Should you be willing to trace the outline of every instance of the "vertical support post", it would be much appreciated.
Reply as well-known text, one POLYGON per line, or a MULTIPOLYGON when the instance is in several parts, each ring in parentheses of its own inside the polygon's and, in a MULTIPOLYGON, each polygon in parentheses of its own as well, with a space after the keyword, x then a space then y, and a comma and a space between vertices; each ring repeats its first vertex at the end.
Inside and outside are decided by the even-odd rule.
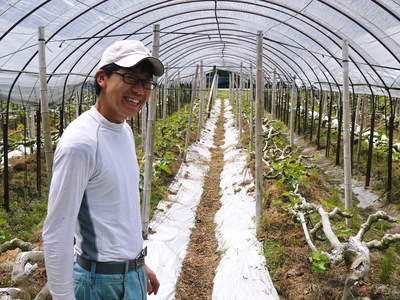
POLYGON ((329 98, 328 100, 328 91, 323 91, 322 109, 322 114, 326 114, 328 113, 327 111, 329 98))
MULTIPOLYGON (((217 95, 218 87, 219 77, 217 72, 216 70, 215 77, 214 90, 213 95, 213 99, 214 101, 217 95)), ((211 110, 211 107, 210 108, 211 110)))
POLYGON ((80 99, 80 89, 77 89, 76 93, 74 94, 76 95, 75 98, 76 102, 75 109, 75 117, 76 119, 79 115, 79 111, 80 99))
POLYGON ((8 156, 8 119, 7 117, 3 115, 2 121, 3 145, 3 152, 4 158, 3 163, 4 167, 3 172, 4 197, 3 207, 5 211, 10 212, 9 185, 9 177, 8 156))
POLYGON ((377 101, 377 97, 373 94, 370 95, 371 106, 372 110, 370 120, 370 129, 369 138, 368 153, 366 169, 365 181, 365 185, 366 187, 370 185, 371 174, 372 166, 372 161, 373 147, 375 128, 376 115, 377 101))
POLYGON ((290 120, 289 124, 290 138, 290 147, 293 147, 294 145, 294 139, 295 123, 294 125, 295 109, 296 94, 295 90, 296 86, 295 81, 296 77, 294 75, 293 77, 292 89, 291 93, 290 110, 290 120))
POLYGON ((167 116, 167 110, 168 92, 168 83, 169 85, 168 78, 168 65, 167 63, 165 67, 164 82, 163 103, 162 110, 163 108, 162 114, 162 118, 165 120, 167 116))
POLYGON ((364 127, 367 104, 367 99, 363 94, 360 98, 361 105, 360 103, 361 118, 360 123, 358 136, 357 155, 357 165, 361 164, 360 163, 361 147, 363 136, 364 127))
MULTIPOLYGON (((142 223, 143 237, 147 239, 148 231, 149 219, 151 196, 152 174, 153 169, 152 165, 153 155, 153 144, 154 140, 153 135, 153 128, 155 123, 156 113, 156 105, 158 97, 158 89, 153 89, 151 97, 148 103, 148 116, 147 129, 145 161, 144 180, 144 184, 142 206, 141 217, 142 215, 142 223)), ((153 37, 152 56, 159 59, 160 35, 160 24, 153 24, 153 37)), ((157 78, 155 75, 153 81, 157 82, 157 78)))
POLYGON ((200 62, 199 81, 199 85, 200 93, 199 91, 200 101, 199 110, 198 129, 198 139, 200 138, 200 134, 203 126, 203 118, 204 100, 204 92, 203 67, 203 61, 200 62))
POLYGON ((389 141, 388 143, 387 164, 387 178, 386 197, 387 203, 391 203, 392 201, 393 171, 393 138, 394 132, 395 105, 394 100, 391 96, 389 90, 387 90, 389 95, 390 110, 388 134, 389 141))
POLYGON ((180 76, 180 72, 178 72, 176 81, 177 89, 177 99, 179 115, 180 117, 181 101, 181 96, 182 92, 181 89, 180 76))
POLYGON ((207 105, 207 118, 211 117, 210 116, 211 109, 212 105, 212 99, 216 96, 214 96, 216 88, 215 87, 218 81, 217 73, 215 70, 214 76, 212 80, 212 81, 209 94, 207 105))
POLYGON ((231 73, 233 72, 229 73, 229 99, 230 101, 228 102, 232 103, 233 93, 233 73, 231 73))
POLYGON ((236 129, 239 129, 239 81, 239 75, 237 74, 234 75, 235 93, 235 97, 236 115, 236 129))
POLYGON ((28 118, 27 122, 28 128, 28 135, 30 140, 33 140, 35 137, 35 112, 33 109, 33 107, 29 107, 29 112, 27 112, 27 116, 28 118))
POLYGON ((141 112, 141 137, 142 137, 141 141, 142 147, 142 151, 145 152, 146 150, 146 142, 147 124, 146 122, 147 118, 147 108, 149 104, 146 104, 142 107, 141 112))
POLYGON ((47 175, 49 186, 51 181, 52 175, 52 171, 53 157, 50 130, 49 118, 48 99, 47 88, 46 69, 45 48, 44 27, 40 26, 38 30, 39 38, 38 37, 39 45, 39 74, 40 80, 41 110, 43 126, 44 144, 44 148, 45 156, 47 171, 47 175))
POLYGON ((192 89, 191 98, 190 109, 188 119, 188 125, 186 133, 185 142, 184 160, 186 163, 187 157, 187 151, 189 144, 190 133, 191 129, 192 115, 195 97, 196 92, 196 88, 197 78, 199 70, 199 65, 197 65, 196 68, 196 70, 193 81, 192 82, 192 89))
POLYGON ((249 87, 249 91, 250 111, 250 149, 253 149, 254 145, 253 139, 254 135, 254 109, 253 82, 253 72, 252 65, 250 62, 250 72, 249 76, 250 78, 249 87))
POLYGON ((238 119, 239 127, 239 140, 241 143, 242 135, 242 113, 243 95, 244 91, 243 90, 243 81, 244 83, 243 76, 243 64, 241 61, 240 66, 239 93, 240 93, 239 102, 238 119))
POLYGON ((276 119, 276 98, 277 94, 276 92, 277 82, 276 73, 276 69, 274 69, 273 73, 272 90, 272 108, 271 113, 273 118, 276 119))
POLYGON ((262 133, 263 99, 263 74, 262 69, 263 47, 263 35, 262 31, 257 31, 257 39, 256 78, 256 121, 255 119, 256 135, 255 137, 256 141, 256 154, 255 152, 256 160, 255 164, 256 172, 255 171, 256 178, 256 229, 258 233, 260 227, 262 211, 263 189, 262 154, 263 133, 262 133))
POLYGON ((36 112, 36 186, 39 197, 41 197, 42 176, 41 173, 41 122, 41 111, 40 106, 39 106, 36 112))
POLYGON ((356 128, 359 122, 360 110, 361 98, 359 94, 357 97, 356 109, 355 113, 355 117, 354 124, 355 122, 355 126, 356 128))
MULTIPOLYGON (((343 78, 343 118, 344 124, 343 128, 344 150, 344 176, 345 198, 345 208, 351 212, 352 206, 352 194, 351 171, 351 163, 350 140, 350 120, 349 97, 349 67, 348 44, 348 40, 343 40, 342 49, 342 56, 343 78)), ((346 221, 347 226, 351 226, 352 223, 350 218, 347 218, 346 221)))

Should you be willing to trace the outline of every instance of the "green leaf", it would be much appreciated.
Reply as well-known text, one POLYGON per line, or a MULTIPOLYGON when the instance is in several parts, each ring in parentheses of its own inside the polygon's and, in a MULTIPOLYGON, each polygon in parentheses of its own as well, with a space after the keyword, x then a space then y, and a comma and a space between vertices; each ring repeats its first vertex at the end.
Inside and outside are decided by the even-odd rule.
POLYGON ((399 224, 400 224, 400 219, 395 222, 399 224))
POLYGON ((353 234, 353 230, 351 229, 344 228, 342 229, 335 230, 335 232, 341 234, 345 234, 349 235, 353 234))
POLYGON ((6 219, 2 218, 0 218, 0 225, 4 224, 8 221, 6 219))
POLYGON ((278 205, 282 203, 282 200, 278 198, 274 199, 271 201, 272 205, 278 205))
POLYGON ((319 273, 324 272, 329 264, 329 260, 327 256, 325 256, 320 250, 312 252, 311 257, 312 264, 311 269, 316 272, 319 273))
POLYGON ((325 200, 326 201, 322 201, 322 204, 327 207, 334 206, 336 206, 333 202, 325 200))
POLYGON ((167 165, 159 164, 158 167, 162 170, 169 174, 170 174, 174 173, 172 171, 167 165))

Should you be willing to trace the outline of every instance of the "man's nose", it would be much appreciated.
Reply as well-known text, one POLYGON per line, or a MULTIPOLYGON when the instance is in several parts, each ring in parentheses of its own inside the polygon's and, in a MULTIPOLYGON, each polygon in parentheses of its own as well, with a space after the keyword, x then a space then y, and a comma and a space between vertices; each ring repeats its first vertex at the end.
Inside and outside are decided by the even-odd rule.
POLYGON ((143 85, 142 81, 141 83, 140 81, 139 83, 135 85, 131 88, 133 92, 137 94, 139 96, 140 96, 144 95, 145 91, 143 85))

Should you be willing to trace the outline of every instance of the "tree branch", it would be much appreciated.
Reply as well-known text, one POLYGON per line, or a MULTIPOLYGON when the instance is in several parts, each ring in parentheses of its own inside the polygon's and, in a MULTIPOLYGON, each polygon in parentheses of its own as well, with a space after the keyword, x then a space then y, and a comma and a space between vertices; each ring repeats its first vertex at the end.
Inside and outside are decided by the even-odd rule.
POLYGON ((44 262, 44 255, 43 251, 30 251, 28 252, 23 252, 18 255, 15 262, 12 273, 11 280, 14 285, 19 286, 23 285, 27 281, 30 276, 38 267, 36 262, 44 262), (36 263, 33 265, 30 264, 29 261, 36 263))
POLYGON ((390 244, 400 241, 400 234, 385 234, 380 241, 376 240, 372 240, 372 241, 366 243, 366 246, 370 249, 377 249, 382 250, 387 248, 391 245, 390 244))
POLYGON ((32 244, 28 242, 23 242, 25 241, 15 238, 11 240, 4 243, 0 246, 0 254, 4 252, 9 250, 13 250, 17 248, 19 248, 23 251, 30 251, 33 249, 33 245, 32 244))
POLYGON ((376 222, 381 219, 386 220, 386 221, 396 223, 397 221, 398 220, 388 215, 387 214, 387 213, 383 211, 379 211, 369 216, 366 222, 362 224, 359 230, 359 231, 355 237, 357 239, 361 241, 366 232, 371 228, 372 224, 376 222))

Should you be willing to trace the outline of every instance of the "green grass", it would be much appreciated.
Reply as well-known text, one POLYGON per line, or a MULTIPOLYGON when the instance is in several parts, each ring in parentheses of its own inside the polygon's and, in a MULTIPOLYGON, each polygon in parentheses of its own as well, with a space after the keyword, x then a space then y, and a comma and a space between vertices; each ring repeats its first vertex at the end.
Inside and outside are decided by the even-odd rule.
POLYGON ((392 246, 384 252, 382 261, 381 262, 379 266, 379 280, 383 283, 387 284, 391 282, 393 276, 395 271, 398 267, 398 263, 396 266, 396 253, 392 246))
POLYGON ((264 232, 267 231, 267 230, 271 223, 270 219, 264 215, 261 220, 260 225, 260 232, 264 232))
POLYGON ((275 272, 283 265, 284 261, 285 254, 284 247, 276 240, 271 239, 269 240, 265 240, 263 243, 263 249, 264 255, 266 259, 266 263, 268 267, 269 272, 272 278, 274 278, 275 272))
POLYGON ((20 204, 16 202, 12 202, 10 206, 10 212, 9 214, 2 209, 0 209, 0 219, 5 220, 5 222, 1 225, 0 234, 0 243, 1 243, 16 237, 25 240, 29 239, 32 233, 38 230, 42 227, 44 219, 46 215, 47 211, 47 201, 37 201, 33 201, 28 209, 24 209, 20 204))

